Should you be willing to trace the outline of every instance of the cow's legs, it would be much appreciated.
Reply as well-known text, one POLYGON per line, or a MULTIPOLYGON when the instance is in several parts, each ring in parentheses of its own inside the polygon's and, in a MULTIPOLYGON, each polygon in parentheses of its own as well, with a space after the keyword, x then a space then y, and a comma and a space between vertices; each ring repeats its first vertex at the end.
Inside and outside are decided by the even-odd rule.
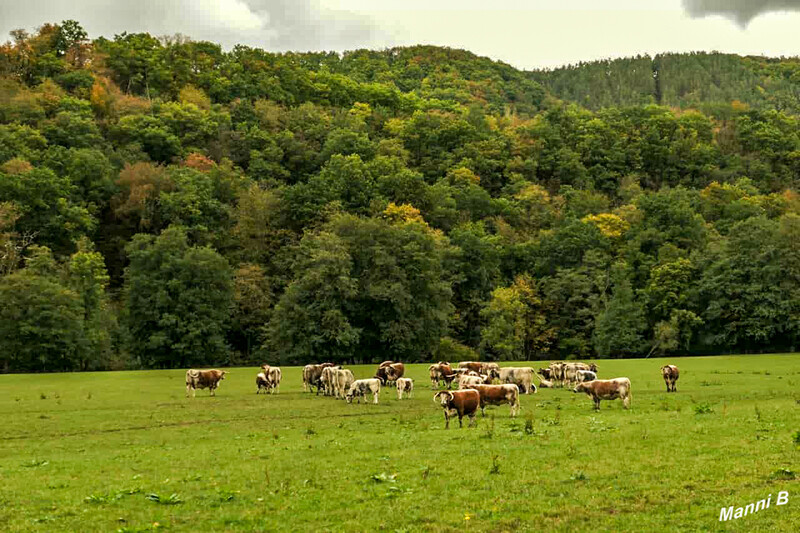
POLYGON ((623 404, 626 410, 630 408, 631 398, 629 393, 623 400, 623 404))
POLYGON ((191 387, 188 383, 186 386, 186 396, 188 399, 191 388, 191 387))
POLYGON ((469 427, 473 427, 476 425, 477 421, 475 415, 475 413, 473 413, 469 415, 470 421, 469 427))
POLYGON ((600 400, 599 398, 595 398, 594 401, 595 407, 594 407, 596 411, 599 411, 600 409, 600 400))
POLYGON ((446 423, 445 429, 449 429, 449 415, 446 409, 445 408, 444 415, 446 423))
POLYGON ((374 404, 378 404, 379 402, 379 394, 380 393, 377 392, 373 393, 374 400, 374 404))
POLYGON ((459 418, 459 427, 462 428, 463 428, 463 422, 462 420, 463 416, 460 412, 458 416, 459 418))

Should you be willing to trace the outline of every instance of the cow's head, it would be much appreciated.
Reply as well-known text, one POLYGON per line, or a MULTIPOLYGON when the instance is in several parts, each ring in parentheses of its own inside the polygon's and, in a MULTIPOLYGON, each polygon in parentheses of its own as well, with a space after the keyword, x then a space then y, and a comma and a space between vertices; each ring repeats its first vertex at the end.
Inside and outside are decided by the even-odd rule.
POLYGON ((573 390, 573 392, 578 393, 582 392, 586 392, 586 384, 584 383, 578 383, 573 390))
POLYGON ((228 372, 226 371, 221 371, 221 373, 219 379, 222 380, 223 380, 225 376, 228 372))
POLYGON ((454 396, 452 392, 448 391, 441 391, 436 393, 433 399, 434 403, 440 403, 440 406, 447 407, 449 403, 453 400, 454 396))

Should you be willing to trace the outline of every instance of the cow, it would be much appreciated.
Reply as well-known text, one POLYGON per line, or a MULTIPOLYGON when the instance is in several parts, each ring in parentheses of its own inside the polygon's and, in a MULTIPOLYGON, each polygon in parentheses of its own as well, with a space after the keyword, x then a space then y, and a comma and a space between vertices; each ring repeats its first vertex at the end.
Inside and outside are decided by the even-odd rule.
POLYGON ((661 368, 661 372, 664 380, 666 384, 667 392, 676 392, 676 382, 679 377, 679 370, 677 366, 673 365, 666 365, 661 368))
POLYGON ((574 389, 575 393, 584 392, 594 400, 594 409, 599 410, 601 400, 613 400, 621 397, 625 409, 629 409, 631 400, 631 384, 629 378, 624 377, 608 380, 595 380, 577 384, 574 389))
POLYGON ((593 363, 589 365, 589 370, 595 373, 596 375, 598 372, 598 368, 597 364, 593 363))
POLYGON ((351 370, 338 368, 335 372, 333 377, 334 381, 334 392, 336 397, 343 400, 350 386, 354 381, 354 376, 351 370))
POLYGON ((360 403, 362 397, 364 397, 366 403, 366 395, 369 391, 373 394, 374 404, 378 404, 379 395, 381 387, 381 383, 379 379, 375 378, 370 379, 363 379, 354 381, 351 385, 345 396, 347 403, 352 403, 353 397, 358 397, 358 403, 360 403))
POLYGON ((330 366, 322 369, 320 379, 321 387, 319 387, 316 394, 319 394, 320 388, 322 389, 324 396, 333 396, 335 392, 334 389, 335 380, 334 378, 336 371, 340 368, 337 366, 330 366))
POLYGON ((480 362, 470 361, 463 361, 458 363, 458 369, 465 369, 469 371, 474 371, 479 373, 482 371, 484 363, 480 362))
POLYGON ((589 365, 582 363, 565 363, 563 366, 563 379, 566 386, 571 386, 578 383, 577 375, 578 371, 585 370, 589 370, 589 365))
POLYGON ((554 388, 554 382, 549 380, 544 379, 540 377, 540 382, 539 387, 542 388, 554 388))
POLYGON ((444 374, 451 374, 452 370, 448 362, 440 362, 433 364, 428 367, 431 384, 431 388, 438 388, 444 374))
POLYGON ((459 422, 459 427, 463 427, 462 420, 464 416, 468 416, 470 420, 470 427, 476 423, 475 416, 480 403, 480 394, 475 388, 455 391, 439 391, 433 398, 434 403, 438 403, 443 407, 446 424, 445 429, 449 429, 449 421, 452 416, 458 416, 459 422))
POLYGON ((272 384, 268 376, 261 372, 256 375, 256 381, 257 389, 256 394, 258 394, 263 390, 268 394, 272 388, 272 384))
POLYGON ((538 393, 532 377, 534 373, 534 369, 530 367, 505 367, 500 369, 499 379, 501 383, 510 384, 516 384, 522 393, 529 394, 533 391, 533 393, 538 393))
POLYGON ((215 396, 215 391, 218 387, 220 382, 228 372, 215 369, 205 370, 189 369, 186 373, 186 395, 188 398, 190 390, 194 398, 196 394, 196 389, 202 389, 209 388, 211 396, 215 396))
POLYGON ((413 380, 409 378, 398 378, 396 381, 398 401, 402 399, 404 392, 407 397, 411 397, 413 392, 414 384, 413 380))
POLYGON ((551 368, 539 368, 538 372, 537 373, 542 377, 547 380, 551 380, 553 377, 553 369, 551 368))
POLYGON ((491 362, 487 363, 482 363, 482 369, 480 373, 489 377, 487 383, 491 383, 491 381, 495 379, 499 379, 500 369, 499 365, 496 363, 491 362))
POLYGON ((586 382, 598 379, 596 373, 590 370, 578 370, 577 373, 576 379, 578 383, 586 382))
POLYGON ((404 376, 405 368, 404 363, 398 362, 384 367, 386 372, 386 381, 391 384, 394 383, 396 384, 396 381, 404 376))
POLYGON ((318 394, 321 385, 320 380, 323 369, 327 367, 334 366, 332 363, 324 363, 320 364, 309 364, 304 367, 302 376, 303 378, 303 383, 304 391, 309 392, 313 392, 312 388, 316 386, 318 394))
POLYGON ((267 376, 271 382, 271 386, 270 393, 275 393, 279 392, 279 388, 282 380, 282 370, 278 367, 270 367, 267 376))
POLYGON ((484 378, 480 376, 464 375, 459 380, 458 389, 472 388, 473 386, 486 384, 484 378))
POLYGON ((564 369, 565 363, 558 361, 557 362, 553 362, 549 365, 551 372, 551 377, 554 383, 558 386, 563 387, 564 379, 564 369))
POLYGON ((485 409, 486 405, 500 405, 506 403, 510 404, 511 418, 515 417, 520 408, 519 395, 519 389, 517 385, 511 384, 505 384, 501 385, 478 385, 471 387, 479 392, 480 396, 480 405, 482 416, 485 416, 485 409))

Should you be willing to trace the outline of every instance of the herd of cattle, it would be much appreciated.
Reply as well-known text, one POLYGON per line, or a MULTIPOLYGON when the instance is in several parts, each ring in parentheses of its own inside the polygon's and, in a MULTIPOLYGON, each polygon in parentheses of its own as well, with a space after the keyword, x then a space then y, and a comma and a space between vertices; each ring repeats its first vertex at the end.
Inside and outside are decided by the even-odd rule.
MULTIPOLYGON (((555 362, 537 370, 531 367, 501 367, 496 363, 464 361, 454 368, 447 362, 441 362, 428 366, 432 389, 447 386, 435 394, 433 400, 443 408, 447 429, 451 418, 457 416, 461 427, 465 415, 474 425, 477 409, 484 415, 486 405, 509 404, 512 417, 516 416, 520 408, 519 394, 537 393, 534 375, 538 379, 540 388, 571 387, 575 393, 584 393, 593 400, 595 409, 599 411, 600 401, 620 399, 627 410, 631 406, 631 381, 626 377, 603 380, 597 378, 598 365, 575 362, 555 362), (458 384, 456 390, 451 390, 454 383, 458 384)), ((360 402, 371 394, 375 405, 379 402, 381 387, 392 386, 396 388, 398 400, 413 394, 414 380, 404 377, 405 365, 399 362, 385 361, 379 365, 374 378, 355 380, 352 371, 332 363, 311 364, 304 366, 302 375, 304 391, 342 399, 350 403, 355 399, 360 402)), ((212 397, 227 372, 218 370, 203 370, 189 369, 186 374, 187 397, 191 391, 193 398, 197 389, 209 389, 212 397)), ((281 368, 264 364, 256 377, 256 393, 278 393, 282 377, 281 368)), ((674 365, 664 365, 660 370, 668 392, 675 392, 680 370, 674 365)))

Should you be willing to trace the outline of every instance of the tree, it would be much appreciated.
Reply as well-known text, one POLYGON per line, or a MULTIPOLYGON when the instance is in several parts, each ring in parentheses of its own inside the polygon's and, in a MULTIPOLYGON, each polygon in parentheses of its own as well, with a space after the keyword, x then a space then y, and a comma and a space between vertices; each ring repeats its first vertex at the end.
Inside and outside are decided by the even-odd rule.
POLYGON ((541 358, 549 349, 554 332, 547 322, 542 300, 539 296, 535 281, 527 275, 516 277, 512 286, 496 288, 492 293, 492 299, 480 313, 487 322, 481 333, 482 347, 502 360, 531 360, 541 358))
POLYGON ((48 249, 36 247, 25 268, 0 278, 0 344, 3 348, 0 352, 0 364, 5 372, 38 372, 67 371, 79 368, 80 361, 88 355, 84 324, 84 313, 80 296, 62 283, 58 275, 58 268, 48 249))
POLYGON ((190 246, 185 230, 179 227, 170 227, 156 237, 148 235, 136 235, 126 249, 131 263, 125 271, 125 297, 127 308, 127 323, 131 340, 130 350, 145 367, 169 368, 222 363, 228 360, 225 334, 233 303, 232 273, 227 261, 214 250, 207 247, 190 246))
POLYGON ((595 319, 595 327, 593 338, 595 349, 599 357, 605 358, 629 356, 641 354, 644 348, 644 333, 647 327, 643 305, 635 298, 631 284, 625 272, 625 266, 617 264, 613 266, 611 276, 613 284, 611 297, 601 309, 595 319))
POLYGON ((445 277, 443 263, 450 244, 420 220, 390 220, 360 218, 350 215, 337 215, 317 233, 308 233, 300 243, 291 266, 296 275, 277 304, 270 324, 267 348, 294 362, 323 358, 335 361, 390 359, 412 361, 428 358, 446 331, 450 312, 451 289, 445 277))

